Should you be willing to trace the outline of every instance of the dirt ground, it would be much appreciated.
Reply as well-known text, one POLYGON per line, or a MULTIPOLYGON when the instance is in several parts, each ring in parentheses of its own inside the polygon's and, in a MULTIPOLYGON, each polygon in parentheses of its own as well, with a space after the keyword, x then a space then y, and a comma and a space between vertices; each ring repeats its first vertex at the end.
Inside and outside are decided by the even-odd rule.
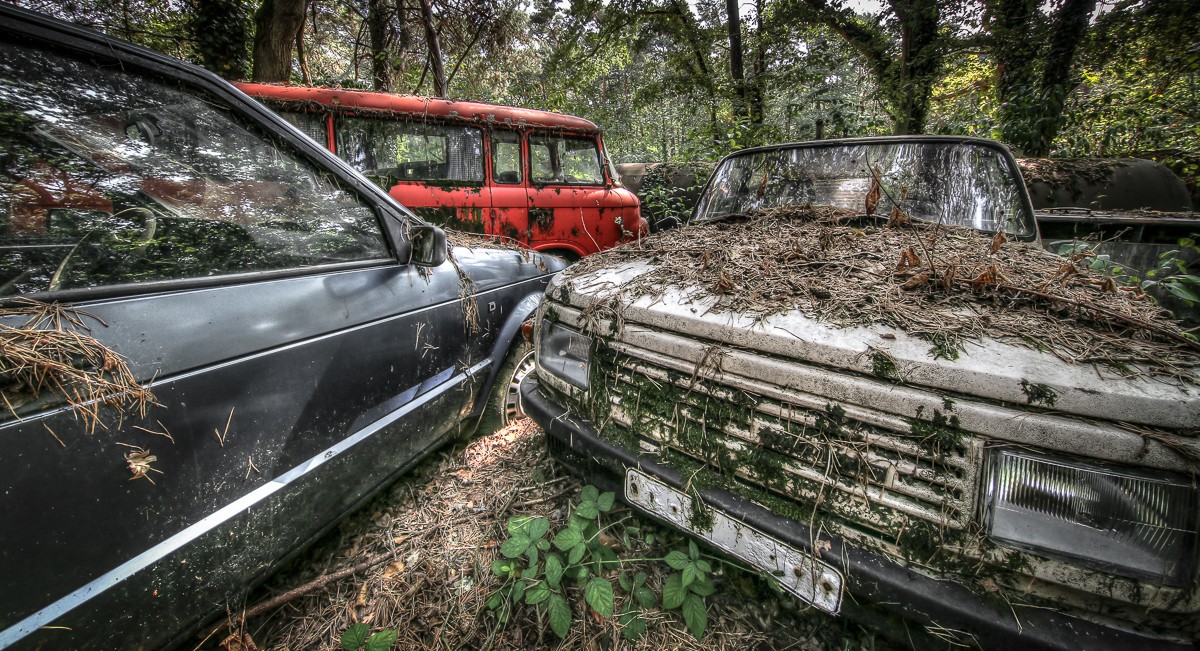
MULTIPOLYGON (((393 630, 398 634, 392 649, 652 649, 753 650, 790 649, 801 651, 875 649, 881 644, 873 635, 850 622, 804 609, 797 601, 770 589, 764 581, 729 565, 719 566, 712 579, 718 592, 708 599, 708 631, 699 642, 690 634, 676 611, 649 610, 646 635, 633 645, 621 636, 616 620, 580 616, 585 604, 581 594, 570 594, 575 620, 566 639, 559 640, 531 606, 518 606, 511 621, 502 627, 486 603, 499 583, 490 568, 506 535, 507 518, 517 515, 545 516, 555 532, 569 515, 569 505, 578 498, 581 485, 547 457, 543 432, 525 419, 509 427, 442 451, 346 520, 232 611, 220 629, 206 629, 202 648, 241 651, 256 649, 341 649, 340 636, 355 623, 366 623, 372 631, 393 630)), ((658 557, 686 543, 672 533, 641 522, 619 506, 608 516, 625 522, 609 530, 617 541, 624 527, 633 527, 639 537, 653 531, 660 549, 638 549, 637 557, 658 557)), ((669 568, 659 560, 640 561, 636 567, 650 575, 648 585, 658 590, 669 568)))

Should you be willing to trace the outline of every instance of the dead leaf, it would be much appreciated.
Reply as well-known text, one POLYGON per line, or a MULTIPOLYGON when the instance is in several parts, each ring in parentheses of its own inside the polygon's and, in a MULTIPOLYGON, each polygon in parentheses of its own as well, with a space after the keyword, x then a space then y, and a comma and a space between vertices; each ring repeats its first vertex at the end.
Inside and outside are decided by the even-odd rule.
POLYGON ((920 258, 912 247, 909 247, 902 252, 901 257, 897 264, 896 269, 900 270, 912 267, 920 266, 920 258))
POLYGON ((998 285, 1003 280, 1003 276, 994 263, 984 271, 971 281, 972 286, 975 291, 981 291, 986 288, 998 285))
POLYGON ((1078 269, 1073 263, 1066 262, 1061 265, 1058 270, 1058 280, 1065 280, 1080 273, 1078 269))
POLYGON ((873 173, 871 187, 866 197, 865 204, 865 213, 868 215, 873 215, 880 200, 882 192, 881 184, 879 180, 880 168, 876 166, 873 173))
POLYGON ((157 457, 148 450, 139 447, 126 444, 121 444, 131 447, 135 450, 126 454, 123 456, 132 475, 129 480, 144 478, 148 480, 151 484, 155 483, 152 478, 148 473, 152 472, 163 474, 162 471, 152 467, 151 464, 157 461, 157 457))
POLYGON ((924 284, 929 281, 931 277, 929 273, 921 273, 901 285, 901 290, 912 290, 924 284))
POLYGON ((735 283, 730 279, 725 270, 722 270, 719 275, 718 281, 715 285, 712 290, 714 293, 721 294, 727 293, 736 287, 735 283))
POLYGON ((1002 231, 997 231, 993 237, 990 249, 990 254, 995 254, 1007 240, 1006 234, 1002 231))
POLYGON ((946 291, 950 291, 953 287, 957 272, 957 265, 949 265, 944 273, 940 282, 941 287, 946 291))
POLYGON ((892 228, 905 224, 909 222, 909 218, 897 205, 890 213, 888 222, 886 223, 886 227, 892 228))
POLYGON ((383 572, 383 578, 389 579, 399 574, 403 573, 406 568, 405 564, 401 561, 397 561, 386 566, 383 572))

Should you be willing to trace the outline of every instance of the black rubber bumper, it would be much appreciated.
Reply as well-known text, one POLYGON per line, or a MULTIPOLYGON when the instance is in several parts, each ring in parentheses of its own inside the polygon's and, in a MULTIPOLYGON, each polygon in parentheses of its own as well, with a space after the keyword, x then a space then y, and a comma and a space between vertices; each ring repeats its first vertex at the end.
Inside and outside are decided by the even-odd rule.
MULTIPOLYGON (((835 567, 846 568, 844 602, 869 602, 879 609, 902 617, 917 624, 969 633, 980 646, 990 649, 1053 650, 1184 650, 1195 646, 1129 632, 1044 609, 1017 607, 1016 616, 1011 608, 989 602, 960 585, 919 574, 876 553, 845 544, 841 539, 833 538, 830 549, 821 551, 819 557, 835 567)), ((543 393, 536 374, 529 374, 521 385, 523 411, 544 429, 553 455, 589 482, 623 499, 624 473, 626 468, 637 468, 683 491, 683 483, 676 472, 649 459, 602 440, 591 426, 543 393)), ((703 490, 700 495, 708 505, 812 554, 810 531, 805 524, 775 516, 769 510, 725 490, 703 490)), ((822 541, 830 537, 822 533, 822 541)))

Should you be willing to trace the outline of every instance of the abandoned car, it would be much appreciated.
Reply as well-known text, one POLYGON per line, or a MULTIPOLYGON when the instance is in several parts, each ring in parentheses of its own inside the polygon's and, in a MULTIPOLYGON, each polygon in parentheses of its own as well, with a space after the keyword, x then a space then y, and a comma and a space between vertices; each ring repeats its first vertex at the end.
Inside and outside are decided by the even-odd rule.
POLYGON ((599 127, 586 119, 552 112, 482 103, 343 89, 240 83, 238 88, 272 108, 390 192, 392 196, 429 222, 466 231, 506 237, 533 249, 573 260, 649 232, 635 195, 622 187, 610 160, 599 127))
POLYGON ((520 389, 525 411, 547 430, 551 449, 566 464, 642 512, 697 537, 766 573, 803 602, 832 615, 864 617, 919 649, 933 643, 1010 649, 1192 648, 1200 629, 1196 585, 1197 491, 1193 473, 1198 454, 1200 348, 1142 294, 1091 272, 1087 263, 1042 251, 1028 196, 1011 155, 998 143, 970 138, 912 137, 831 141, 760 148, 735 153, 719 163, 695 209, 694 224, 586 259, 553 280, 535 320, 537 364, 520 389))
POLYGON ((497 420, 514 401, 518 332, 562 262, 524 250, 490 248, 477 242, 447 251, 446 233, 419 220, 380 189, 276 115, 207 71, 89 31, 0 3, 0 341, 0 442, 0 648, 89 649, 172 647, 313 538, 480 415, 486 402, 497 420))

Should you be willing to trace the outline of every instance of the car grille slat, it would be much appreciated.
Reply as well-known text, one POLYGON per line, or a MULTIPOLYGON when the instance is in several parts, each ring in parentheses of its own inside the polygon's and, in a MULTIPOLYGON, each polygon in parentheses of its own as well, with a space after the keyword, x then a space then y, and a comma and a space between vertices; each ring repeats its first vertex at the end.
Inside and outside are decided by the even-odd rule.
POLYGON ((599 380, 606 384, 611 421, 654 445, 701 461, 719 471, 798 503, 827 500, 825 506, 853 524, 883 533, 894 527, 896 513, 918 518, 940 527, 965 530, 973 509, 972 487, 983 444, 975 437, 964 435, 946 450, 933 451, 911 432, 911 424, 903 418, 861 406, 843 405, 837 419, 828 412, 833 398, 805 393, 732 374, 701 373, 681 360, 672 360, 632 346, 610 343, 612 364, 601 364, 599 380), (658 413, 641 403, 647 386, 675 396, 669 413, 658 413), (707 437, 703 453, 681 439, 680 432, 698 432, 707 437), (764 472, 763 457, 772 457, 764 472))

